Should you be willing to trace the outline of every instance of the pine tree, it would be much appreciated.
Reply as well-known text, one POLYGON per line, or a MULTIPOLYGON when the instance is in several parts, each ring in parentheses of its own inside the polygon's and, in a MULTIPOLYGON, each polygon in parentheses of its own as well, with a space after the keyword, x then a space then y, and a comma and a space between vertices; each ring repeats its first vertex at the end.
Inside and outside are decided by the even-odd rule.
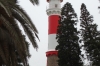
POLYGON ((73 9, 71 4, 67 2, 63 7, 61 11, 61 16, 59 21, 59 25, 57 31, 56 40, 57 38, 58 45, 56 46, 56 50, 58 50, 58 59, 59 57, 58 64, 60 66, 82 66, 82 64, 81 60, 79 56, 81 53, 78 41, 79 37, 77 36, 78 34, 77 28, 75 26, 77 23, 77 16, 74 10, 75 9, 73 9))
POLYGON ((91 62, 92 60, 92 65, 95 66, 100 66, 100 33, 97 29, 97 25, 94 23, 93 22, 93 16, 91 15, 90 14, 86 8, 85 4, 82 4, 81 7, 81 15, 80 19, 81 23, 80 26, 82 27, 81 30, 82 42, 83 40, 85 51, 86 49, 86 55, 90 56, 89 57, 88 60, 89 58, 91 62))

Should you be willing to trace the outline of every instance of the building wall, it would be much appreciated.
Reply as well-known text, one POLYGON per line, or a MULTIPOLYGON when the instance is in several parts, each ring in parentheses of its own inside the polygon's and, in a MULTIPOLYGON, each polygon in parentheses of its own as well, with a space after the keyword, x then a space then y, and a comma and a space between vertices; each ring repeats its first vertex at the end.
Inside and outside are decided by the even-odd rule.
POLYGON ((56 55, 52 55, 52 56, 47 57, 47 66, 58 66, 58 62, 57 64, 58 57, 56 55))

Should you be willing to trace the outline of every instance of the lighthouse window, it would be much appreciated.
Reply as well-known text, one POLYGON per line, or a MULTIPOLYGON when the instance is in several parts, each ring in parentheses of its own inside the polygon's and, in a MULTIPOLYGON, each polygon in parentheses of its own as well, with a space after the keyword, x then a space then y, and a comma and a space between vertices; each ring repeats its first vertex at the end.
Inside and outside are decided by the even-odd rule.
POLYGON ((55 7, 57 7, 57 4, 55 4, 55 7))

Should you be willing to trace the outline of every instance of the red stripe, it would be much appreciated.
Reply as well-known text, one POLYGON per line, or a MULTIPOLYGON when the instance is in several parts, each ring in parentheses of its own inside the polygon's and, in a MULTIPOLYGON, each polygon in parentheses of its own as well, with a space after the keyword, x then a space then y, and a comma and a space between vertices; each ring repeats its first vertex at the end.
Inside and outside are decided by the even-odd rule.
POLYGON ((49 16, 49 26, 48 33, 51 34, 56 34, 57 33, 57 29, 59 17, 59 15, 53 15, 49 16))
POLYGON ((46 54, 47 58, 49 56, 55 55, 58 56, 58 51, 56 50, 54 51, 47 51, 46 54))

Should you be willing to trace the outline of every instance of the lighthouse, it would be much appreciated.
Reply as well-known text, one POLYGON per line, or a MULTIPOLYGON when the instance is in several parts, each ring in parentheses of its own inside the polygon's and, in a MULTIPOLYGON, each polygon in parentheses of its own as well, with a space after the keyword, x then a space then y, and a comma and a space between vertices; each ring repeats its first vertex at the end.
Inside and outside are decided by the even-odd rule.
POLYGON ((57 29, 59 17, 61 13, 61 2, 64 0, 47 0, 48 4, 49 2, 49 7, 46 11, 48 16, 48 51, 46 52, 47 60, 47 66, 58 66, 57 62, 58 58, 57 56, 58 54, 57 50, 55 50, 55 48, 57 45, 58 44, 56 38, 57 29))

